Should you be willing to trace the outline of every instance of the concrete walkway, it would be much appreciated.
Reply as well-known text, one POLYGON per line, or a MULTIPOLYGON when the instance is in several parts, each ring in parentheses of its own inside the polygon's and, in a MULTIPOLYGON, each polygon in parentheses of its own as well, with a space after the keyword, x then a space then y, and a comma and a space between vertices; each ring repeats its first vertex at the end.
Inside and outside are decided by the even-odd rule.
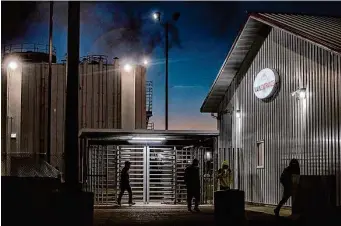
MULTIPOLYGON (((201 206, 201 213, 192 213, 188 212, 185 205, 166 205, 155 204, 143 205, 144 204, 131 207, 124 205, 120 208, 108 209, 96 209, 94 218, 95 226, 100 226, 119 225, 123 226, 130 225, 197 225, 209 226, 207 225, 215 225, 214 218, 214 210, 212 205, 201 206)), ((245 225, 290 225, 290 220, 286 218, 276 219, 273 214, 273 208, 269 207, 256 207, 247 205, 246 208, 246 220, 245 225)), ((285 210, 280 213, 283 215, 290 215, 289 210, 285 210)))

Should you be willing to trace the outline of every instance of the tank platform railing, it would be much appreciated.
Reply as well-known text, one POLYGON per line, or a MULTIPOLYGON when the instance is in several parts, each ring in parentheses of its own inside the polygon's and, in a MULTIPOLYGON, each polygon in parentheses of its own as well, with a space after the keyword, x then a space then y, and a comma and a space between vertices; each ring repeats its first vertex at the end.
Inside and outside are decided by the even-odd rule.
MULTIPOLYGON (((42 53, 49 54, 49 45, 40 44, 32 43, 25 43, 21 44, 7 44, 3 45, 3 50, 2 55, 4 55, 12 53, 30 53, 28 52, 42 53)), ((56 55, 56 49, 57 48, 53 47, 52 52, 53 55, 56 55)))
POLYGON ((108 56, 104 55, 86 55, 88 56, 84 56, 80 58, 80 62, 82 63, 95 64, 99 64, 101 61, 103 64, 107 64, 108 62, 108 56))

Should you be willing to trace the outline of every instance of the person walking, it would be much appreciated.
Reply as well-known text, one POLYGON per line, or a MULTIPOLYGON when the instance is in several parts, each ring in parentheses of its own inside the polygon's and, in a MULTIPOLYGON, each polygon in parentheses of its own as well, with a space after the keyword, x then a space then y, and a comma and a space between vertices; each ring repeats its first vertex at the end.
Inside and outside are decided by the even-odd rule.
POLYGON ((218 178, 220 185, 220 190, 229 190, 231 187, 233 181, 233 177, 231 169, 230 169, 227 161, 225 161, 222 163, 222 167, 218 170, 217 180, 218 178))
POLYGON ((118 205, 121 206, 121 200, 123 195, 126 189, 128 191, 129 197, 129 205, 131 206, 135 204, 135 203, 132 202, 132 192, 129 179, 129 172, 128 174, 131 164, 128 160, 127 162, 126 160, 125 165, 121 172, 120 183, 120 193, 118 199, 118 205))
POLYGON ((293 196, 293 194, 297 188, 299 178, 300 174, 300 168, 299 163, 297 159, 292 159, 289 164, 289 166, 285 168, 281 175, 280 180, 281 184, 282 184, 284 189, 281 201, 279 203, 275 209, 274 212, 277 217, 279 216, 279 213, 282 206, 286 203, 289 198, 293 196))
POLYGON ((194 159, 191 165, 186 168, 185 171, 185 181, 187 189, 187 197, 188 211, 192 212, 192 202, 193 196, 195 199, 195 206, 194 210, 198 212, 200 212, 199 208, 200 196, 200 182, 199 169, 198 164, 199 166, 199 161, 196 159, 194 159))

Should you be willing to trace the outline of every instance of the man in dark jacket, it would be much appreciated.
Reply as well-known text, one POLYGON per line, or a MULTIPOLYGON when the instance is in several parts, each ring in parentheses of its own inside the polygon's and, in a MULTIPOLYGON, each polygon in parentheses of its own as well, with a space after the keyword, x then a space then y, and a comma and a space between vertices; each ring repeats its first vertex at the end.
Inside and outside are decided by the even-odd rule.
POLYGON ((191 206, 193 196, 195 199, 195 206, 194 210, 198 212, 200 211, 198 207, 199 206, 200 196, 200 184, 199 169, 198 164, 199 166, 199 161, 196 159, 194 159, 192 165, 188 166, 185 171, 185 181, 187 189, 187 198, 188 210, 192 212, 191 206))
POLYGON ((279 216, 279 213, 281 208, 293 194, 294 183, 298 183, 295 179, 300 175, 300 168, 299 163, 297 159, 292 159, 289 164, 289 166, 285 168, 281 175, 280 180, 281 184, 282 184, 284 189, 282 198, 278 205, 277 206, 274 211, 276 216, 279 216))
POLYGON ((121 172, 120 185, 120 193, 118 199, 118 205, 121 205, 121 200, 125 190, 127 190, 129 195, 129 205, 131 206, 135 204, 135 203, 132 202, 132 191, 130 186, 129 175, 128 171, 129 171, 131 164, 128 160, 127 162, 126 160, 125 165, 121 172))

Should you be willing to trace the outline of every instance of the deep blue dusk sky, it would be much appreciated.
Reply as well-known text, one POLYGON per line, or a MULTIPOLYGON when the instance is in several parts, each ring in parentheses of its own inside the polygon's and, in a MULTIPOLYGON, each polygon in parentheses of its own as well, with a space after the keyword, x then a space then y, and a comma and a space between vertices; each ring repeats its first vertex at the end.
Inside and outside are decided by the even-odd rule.
MULTIPOLYGON (((209 114, 200 114, 200 107, 223 62, 236 35, 246 19, 246 12, 270 12, 320 14, 325 15, 341 16, 341 4, 337 2, 247 2, 97 2, 82 2, 81 7, 81 39, 80 55, 97 54, 109 55, 109 60, 116 56, 123 59, 129 57, 133 51, 136 61, 141 59, 143 47, 139 46, 129 50, 131 43, 117 43, 118 38, 127 30, 127 18, 130 12, 136 15, 141 14, 140 22, 142 26, 139 34, 134 34, 142 41, 139 43, 145 43, 149 36, 162 30, 159 24, 152 21, 151 15, 153 11, 159 11, 169 19, 174 11, 182 13, 175 25, 179 34, 179 39, 174 39, 172 48, 170 49, 169 84, 170 88, 169 92, 169 129, 216 129, 216 121, 209 114)), ((2 3, 2 45, 6 43, 48 43, 48 2, 20 4, 21 8, 17 14, 10 10, 16 6, 2 3), (13 21, 9 26, 8 21, 13 21)), ((153 81, 154 86, 153 105, 154 116, 150 119, 155 123, 155 129, 164 129, 164 68, 163 45, 159 44, 149 55, 151 63, 147 71, 147 80, 153 81)), ((57 48, 57 59, 62 60, 65 56, 67 44, 67 2, 55 2, 53 45, 57 48)))

